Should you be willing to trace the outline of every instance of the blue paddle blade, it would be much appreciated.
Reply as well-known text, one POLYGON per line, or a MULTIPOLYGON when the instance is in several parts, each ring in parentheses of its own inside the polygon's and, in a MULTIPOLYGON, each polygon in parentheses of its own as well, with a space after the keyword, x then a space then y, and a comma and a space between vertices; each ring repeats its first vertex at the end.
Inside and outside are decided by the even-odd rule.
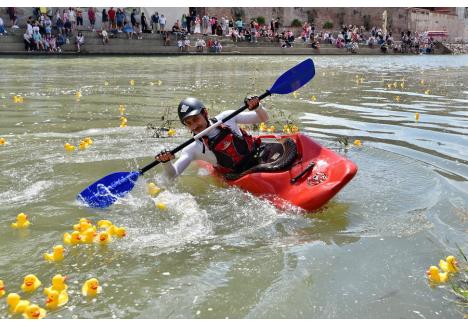
POLYGON ((269 91, 272 94, 288 94, 298 89, 304 85, 308 82, 314 77, 315 73, 315 69, 313 61, 309 58, 289 70, 279 77, 269 91))
POLYGON ((123 196, 132 190, 141 172, 117 172, 107 175, 89 186, 78 195, 77 199, 83 202, 87 205, 94 208, 105 208, 113 204, 118 198, 123 196))

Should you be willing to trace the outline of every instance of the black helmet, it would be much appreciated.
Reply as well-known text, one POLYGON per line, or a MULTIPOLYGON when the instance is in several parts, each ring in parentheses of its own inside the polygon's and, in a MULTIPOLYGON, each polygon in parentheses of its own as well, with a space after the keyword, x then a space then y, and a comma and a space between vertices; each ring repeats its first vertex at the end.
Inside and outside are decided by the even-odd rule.
POLYGON ((183 123, 184 119, 190 116, 194 116, 195 115, 200 114, 205 107, 203 103, 197 99, 195 98, 190 97, 181 101, 178 106, 178 115, 181 122, 183 123))

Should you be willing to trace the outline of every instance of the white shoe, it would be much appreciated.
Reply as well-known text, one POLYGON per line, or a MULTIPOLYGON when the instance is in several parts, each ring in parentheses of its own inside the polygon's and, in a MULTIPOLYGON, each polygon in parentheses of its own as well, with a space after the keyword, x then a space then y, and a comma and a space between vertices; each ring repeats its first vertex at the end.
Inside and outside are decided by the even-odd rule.
POLYGON ((19 26, 15 25, 14 25, 10 28, 15 29, 19 29, 19 26))

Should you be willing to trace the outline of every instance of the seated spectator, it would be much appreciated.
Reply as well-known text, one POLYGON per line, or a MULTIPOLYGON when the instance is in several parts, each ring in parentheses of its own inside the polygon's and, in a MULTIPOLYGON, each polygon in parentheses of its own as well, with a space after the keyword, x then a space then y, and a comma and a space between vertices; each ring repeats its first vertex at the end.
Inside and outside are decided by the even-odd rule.
POLYGON ((6 28, 5 27, 4 22, 1 16, 0 19, 0 36, 4 34, 7 34, 6 28))
POLYGON ((109 43, 109 37, 108 33, 104 28, 99 35, 99 32, 98 35, 99 36, 102 38, 102 43, 105 44, 109 43))
POLYGON ((137 39, 142 39, 142 31, 141 26, 139 22, 136 22, 133 28, 132 37, 133 39, 133 35, 136 35, 137 37, 137 39))
POLYGON ((67 43, 67 39, 64 34, 60 34, 60 32, 57 39, 57 43, 59 51, 60 53, 60 47, 65 44, 67 43))
POLYGON ((188 38, 183 41, 184 42, 184 46, 183 48, 185 52, 188 52, 188 49, 192 46, 190 45, 190 41, 188 38))
POLYGON ((33 39, 35 43, 36 47, 36 50, 44 50, 44 45, 42 37, 40 33, 37 30, 33 32, 33 39))
POLYGON ((50 37, 49 44, 49 51, 52 52, 56 52, 58 51, 57 46, 56 38, 55 35, 53 35, 50 37))
POLYGON ((220 42, 221 41, 215 40, 213 44, 215 54, 216 53, 220 53, 222 50, 222 46, 220 42))
POLYGON ((127 21, 125 21, 125 24, 123 28, 123 31, 127 36, 129 40, 131 38, 133 33, 133 29, 129 22, 127 21))
POLYGON ((75 43, 77 47, 77 52, 79 53, 81 50, 81 46, 84 45, 84 35, 83 37, 82 32, 79 32, 76 37, 75 43))
POLYGON ((177 42, 177 44, 179 52, 182 52, 184 47, 183 40, 179 39, 177 42))
POLYGON ((32 35, 30 35, 27 33, 26 32, 23 36, 25 46, 25 50, 29 51, 27 52, 34 51, 36 47, 36 46, 33 39, 32 35))
POLYGON ((231 37, 233 41, 233 42, 237 43, 241 38, 240 37, 238 30, 233 28, 231 31, 231 37))
POLYGON ((197 39, 196 44, 197 52, 203 52, 206 45, 205 41, 202 39, 197 39))

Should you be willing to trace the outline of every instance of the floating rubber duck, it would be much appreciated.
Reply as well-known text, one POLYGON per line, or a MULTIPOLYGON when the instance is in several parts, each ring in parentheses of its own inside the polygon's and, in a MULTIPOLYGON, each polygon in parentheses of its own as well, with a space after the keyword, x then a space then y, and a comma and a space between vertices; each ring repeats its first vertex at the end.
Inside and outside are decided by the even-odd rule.
POLYGON ((176 134, 176 130, 171 128, 172 129, 169 129, 167 133, 169 137, 175 136, 176 134))
POLYGON ((454 273, 458 272, 458 263, 454 256, 448 256, 446 259, 446 261, 442 260, 440 260, 439 265, 441 269, 445 272, 450 273, 454 273))
POLYGON ((259 125, 259 130, 260 132, 264 132, 268 130, 268 126, 263 122, 262 121, 259 125))
POLYGON ((160 87, 162 85, 162 81, 161 80, 157 80, 159 81, 157 82, 160 87))
POLYGON ((47 295, 46 304, 46 308, 51 309, 56 309, 64 305, 68 302, 69 298, 68 297, 68 292, 64 291, 59 292, 55 290, 50 290, 52 291, 48 291, 47 295))
POLYGON ((21 300, 21 297, 16 293, 9 293, 6 300, 8 305, 9 305, 9 311, 12 315, 13 314, 23 313, 26 309, 29 306, 30 302, 26 300, 21 300))
POLYGON ((361 147, 362 146, 362 142, 358 139, 357 138, 354 142, 354 145, 358 147, 361 147))
POLYGON ((31 305, 29 305, 26 309, 23 314, 23 317, 27 319, 41 319, 45 317, 46 315, 46 310, 42 308, 35 304, 31 305))
POLYGON ((60 274, 56 274, 52 279, 51 283, 52 283, 50 287, 44 289, 44 294, 48 294, 51 291, 56 291, 60 293, 60 292, 65 291, 68 289, 68 285, 65 284, 67 277, 60 274))
POLYGON ((26 228, 30 226, 32 224, 28 221, 28 217, 25 213, 21 213, 17 215, 17 218, 16 223, 12 223, 11 226, 14 228, 26 228))
POLYGON ((162 202, 158 202, 154 205, 159 209, 162 210, 166 210, 167 208, 166 204, 162 202))
POLYGON ((23 284, 21 285, 21 289, 25 292, 31 292, 35 291, 38 287, 40 287, 42 283, 41 282, 34 274, 29 274, 24 277, 23 284))
POLYGON ((64 147, 66 151, 75 151, 76 147, 75 146, 68 143, 65 143, 64 147))
POLYGON ((70 234, 68 232, 64 234, 63 239, 65 244, 72 245, 76 245, 80 243, 81 241, 81 236, 79 232, 77 231, 75 231, 70 234))
POLYGON ((44 254, 44 258, 46 261, 55 262, 62 261, 64 258, 64 254, 63 256, 64 250, 64 249, 62 245, 57 245, 53 247, 53 251, 51 254, 47 253, 44 254))
POLYGON ((119 111, 122 116, 125 112, 125 110, 126 110, 124 105, 122 104, 120 105, 119 106, 119 111))
POLYGON ((149 82, 150 86, 154 86, 154 83, 153 82, 149 82))
POLYGON ((133 86, 135 85, 135 81, 134 80, 130 80, 129 83, 132 87, 133 86))
POLYGON ((402 83, 401 81, 400 86, 402 89, 405 87, 405 83, 403 82, 402 83))
POLYGON ((108 86, 109 84, 108 80, 107 82, 106 80, 104 83, 105 86, 108 86))
POLYGON ((147 190, 148 194, 152 197, 156 197, 161 191, 161 188, 160 188, 153 183, 152 182, 147 185, 147 190))
MULTIPOLYGON (((79 232, 82 233, 91 228, 93 228, 91 221, 85 218, 80 218, 79 223, 75 224, 73 227, 74 230, 79 232)), ((94 229, 95 231, 95 226, 94 229)))
POLYGON ((292 125, 290 129, 292 133, 296 133, 300 130, 299 129, 296 125, 292 125))
POLYGON ((417 112, 416 114, 415 112, 415 120, 418 121, 419 121, 420 115, 421 114, 417 112))
POLYGON ((299 93, 296 91, 295 91, 291 94, 295 97, 293 98, 297 98, 299 93))
POLYGON ((126 117, 122 116, 120 118, 120 123, 127 123, 128 121, 126 117))
POLYGON ((3 280, 0 280, 0 298, 5 295, 6 292, 5 289, 3 280))
POLYGON ((364 82, 364 78, 360 78, 360 83, 362 84, 364 82))
POLYGON ((388 85, 387 83, 387 88, 390 88, 388 89, 392 88, 392 84, 390 82, 388 85))
POLYGON ((312 96, 311 99, 311 101, 316 101, 316 96, 312 96))
POLYGON ((97 234, 95 230, 91 228, 82 233, 82 242, 86 244, 92 244, 94 241, 96 234, 97 234))
POLYGON ((81 96, 82 97, 81 91, 77 91, 75 92, 75 96, 78 100, 81 96))
POLYGON ((96 278, 92 278, 84 282, 82 289, 82 295, 85 296, 95 296, 100 293, 102 292, 102 288, 103 287, 99 286, 99 282, 96 278))
POLYGON ((0 145, 5 145, 6 143, 6 142, 5 138, 0 138, 0 145))
POLYGON ((394 88, 397 88, 398 87, 398 83, 396 82, 394 82, 393 85, 394 88))
POLYGON ((89 145, 92 145, 93 143, 93 141, 91 137, 86 137, 82 140, 85 142, 89 145))
POLYGON ((24 102, 24 98, 20 95, 16 95, 13 97, 14 103, 22 103, 24 102))
POLYGON ((268 128, 268 132, 274 133, 276 129, 275 126, 272 126, 268 128))
POLYGON ((428 95, 432 92, 428 89, 428 90, 425 91, 425 94, 428 95))
POLYGON ((89 144, 87 142, 81 141, 80 140, 79 148, 80 150, 84 150, 88 148, 89 144))
POLYGON ((97 223, 98 227, 101 228, 108 228, 112 226, 114 224, 111 221, 107 220, 99 220, 97 223))
POLYGON ((394 97, 395 101, 399 102, 400 100, 400 96, 396 96, 394 97))
POLYGON ((124 128, 128 126, 127 125, 126 123, 121 123, 120 126, 120 128, 124 128))
POLYGON ((284 125, 283 128, 283 133, 288 134, 292 133, 291 132, 290 126, 288 125, 284 125))
POLYGON ((125 237, 126 235, 126 231, 124 227, 117 227, 114 225, 112 225, 109 229, 108 231, 111 236, 116 236, 120 238, 125 237))
POLYGON ((109 233, 105 231, 102 232, 98 234, 97 242, 102 245, 106 245, 110 243, 111 242, 111 238, 109 233))
POLYGON ((430 266, 429 270, 426 273, 428 276, 429 281, 436 283, 445 283, 448 279, 448 274, 444 272, 442 274, 436 266, 430 266))
POLYGON ((420 83, 422 85, 426 84, 425 83, 425 80, 421 80, 420 83))

